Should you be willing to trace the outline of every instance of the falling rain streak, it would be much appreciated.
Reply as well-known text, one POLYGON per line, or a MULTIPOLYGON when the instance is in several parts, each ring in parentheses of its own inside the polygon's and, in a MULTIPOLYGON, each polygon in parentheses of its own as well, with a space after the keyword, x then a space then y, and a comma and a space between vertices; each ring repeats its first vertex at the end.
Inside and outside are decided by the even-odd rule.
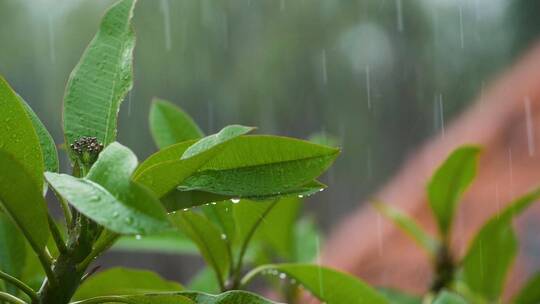
POLYGON ((434 110, 433 114, 434 116, 434 126, 435 130, 440 131, 443 137, 445 136, 445 132, 444 111, 444 107, 442 94, 440 94, 435 96, 435 104, 433 108, 434 110))
POLYGON ((464 47, 464 34, 463 17, 463 10, 462 6, 459 6, 459 27, 460 39, 460 43, 462 50, 464 47))
POLYGON ((403 20, 403 13, 402 4, 402 0, 396 0, 396 4, 397 20, 397 28, 399 32, 403 32, 404 27, 403 20))
POLYGON ((169 0, 161 0, 160 3, 160 8, 162 12, 163 16, 164 28, 165 46, 167 51, 171 50, 172 46, 171 33, 171 26, 170 9, 169 0))
POLYGON ((365 69, 366 79, 366 89, 368 109, 370 109, 372 108, 371 99, 371 87, 370 66, 368 65, 367 64, 365 69))
POLYGON ((326 49, 323 49, 322 52, 321 57, 322 75, 322 81, 324 85, 326 85, 328 81, 327 68, 327 62, 326 49))
POLYGON ((529 97, 525 97, 524 100, 525 113, 526 117, 526 121, 527 139, 529 156, 533 156, 535 152, 534 131, 532 118, 531 107, 531 102, 529 97))

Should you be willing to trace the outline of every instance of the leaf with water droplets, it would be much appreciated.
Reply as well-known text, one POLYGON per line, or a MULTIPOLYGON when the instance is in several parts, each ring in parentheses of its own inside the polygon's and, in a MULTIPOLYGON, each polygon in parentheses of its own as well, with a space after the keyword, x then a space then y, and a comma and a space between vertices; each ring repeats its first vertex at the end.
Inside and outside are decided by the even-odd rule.
POLYGON ((182 142, 201 138, 204 134, 198 126, 190 116, 180 108, 168 101, 160 99, 154 99, 150 111, 150 129, 154 140, 158 148, 162 149, 171 145, 182 142))
POLYGON ((279 304, 276 302, 271 301, 260 296, 246 291, 241 291, 236 290, 232 291, 229 291, 221 294, 215 295, 206 294, 206 293, 188 291, 179 293, 191 299, 197 303, 204 304, 270 304, 279 304))
MULTIPOLYGON (((44 170, 43 157, 39 139, 30 117, 28 114, 24 104, 9 85, 5 79, 0 76, 0 149, 12 155, 26 171, 32 181, 38 188, 42 189, 43 185, 43 174, 44 170)), ((27 204, 30 202, 25 202, 22 204, 27 204)))
POLYGON ((106 146, 116 139, 117 115, 122 101, 132 86, 133 81, 132 60, 132 55, 135 43, 135 38, 131 22, 135 4, 135 0, 122 0, 109 9, 103 18, 98 32, 90 43, 78 64, 72 72, 69 78, 64 99, 64 130, 66 142, 68 146, 84 136, 93 136, 106 146))
POLYGON ((77 290, 73 298, 75 300, 80 300, 93 297, 117 295, 132 295, 149 293, 154 292, 167 292, 180 291, 184 288, 178 283, 166 280, 154 273, 149 271, 117 267, 100 272, 87 279, 83 283, 77 290))
POLYGON ((321 266, 309 264, 277 264, 261 266, 253 270, 244 277, 243 282, 245 284, 249 282, 253 277, 259 274, 268 273, 279 275, 284 274, 288 279, 292 279, 302 286, 320 300, 328 304, 362 304, 366 303, 375 304, 385 304, 389 302, 379 293, 361 280, 344 273, 321 266))

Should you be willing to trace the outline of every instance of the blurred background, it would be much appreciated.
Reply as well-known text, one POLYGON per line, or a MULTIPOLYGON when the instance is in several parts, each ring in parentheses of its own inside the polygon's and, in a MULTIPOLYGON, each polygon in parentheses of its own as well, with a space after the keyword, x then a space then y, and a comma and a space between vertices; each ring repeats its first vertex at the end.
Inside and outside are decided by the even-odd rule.
MULTIPOLYGON (((199 0, 140 0, 135 13, 137 44, 135 55, 135 86, 121 108, 119 124, 119 141, 133 149, 142 160, 156 150, 148 129, 148 112, 152 97, 156 96, 170 100, 188 111, 208 134, 227 124, 236 123, 259 126, 259 132, 307 138, 314 133, 325 132, 336 137, 343 151, 335 166, 323 180, 330 186, 328 190, 310 199, 305 211, 313 214, 325 232, 392 176, 406 157, 424 140, 444 130, 445 124, 466 107, 468 103, 481 94, 485 86, 524 52, 540 32, 540 2, 536 0, 388 0, 333 1, 329 0, 235 0, 221 1, 199 0)), ((74 0, 0 0, 0 72, 28 102, 48 127, 58 144, 63 143, 61 117, 62 99, 67 78, 96 31, 101 17, 113 0, 90 1, 74 0)), ((193 272, 193 263, 188 259, 162 255, 128 256, 122 253, 110 253, 103 263, 153 268, 170 278, 193 272)), ((63 171, 68 169, 67 159, 63 156, 63 171)))

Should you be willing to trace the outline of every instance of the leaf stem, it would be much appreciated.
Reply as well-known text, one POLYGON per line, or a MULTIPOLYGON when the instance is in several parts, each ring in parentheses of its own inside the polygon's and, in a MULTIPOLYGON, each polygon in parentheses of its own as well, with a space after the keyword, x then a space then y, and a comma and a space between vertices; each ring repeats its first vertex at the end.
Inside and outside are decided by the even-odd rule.
POLYGON ((119 235, 115 233, 105 231, 105 232, 102 233, 109 233, 104 239, 97 242, 96 241, 96 246, 92 249, 91 253, 80 263, 77 266, 77 271, 81 271, 87 268, 92 262, 98 256, 104 251, 108 249, 119 237, 119 235))
POLYGON ((27 303, 20 299, 10 294, 4 292, 0 292, 0 300, 4 301, 8 303, 15 304, 27 304, 27 303))
POLYGON ((51 233, 53 237, 53 239, 60 253, 62 254, 67 252, 67 248, 65 244, 64 240, 54 220, 50 214, 48 214, 48 220, 51 233))
POLYGON ((16 278, 0 270, 0 279, 10 283, 19 289, 30 297, 33 301, 38 299, 38 297, 35 291, 23 282, 16 278))
POLYGON ((274 199, 268 207, 263 213, 252 227, 242 245, 239 255, 236 267, 233 272, 234 278, 233 285, 233 289, 237 289, 240 285, 241 275, 244 257, 248 247, 249 243, 257 229, 263 221, 264 219, 277 203, 280 199, 274 199))

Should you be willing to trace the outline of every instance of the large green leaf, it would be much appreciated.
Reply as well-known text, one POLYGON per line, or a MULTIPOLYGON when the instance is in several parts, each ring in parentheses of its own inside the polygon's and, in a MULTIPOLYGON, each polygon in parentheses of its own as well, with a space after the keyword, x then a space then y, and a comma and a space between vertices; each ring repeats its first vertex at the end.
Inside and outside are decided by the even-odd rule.
POLYGON ((175 282, 165 280, 153 272, 141 270, 122 268, 112 268, 94 275, 84 281, 75 294, 73 299, 80 300, 93 297, 115 295, 132 295, 159 292, 168 292, 179 291, 183 289, 181 285, 175 282))
POLYGON ((196 304, 195 302, 188 298, 180 294, 156 293, 158 294, 131 295, 110 296, 106 296, 96 297, 75 302, 71 302, 70 304, 84 304, 107 303, 114 303, 137 304, 196 304))
MULTIPOLYGON (((217 155, 236 138, 253 130, 253 127, 248 127, 236 125, 232 125, 224 128, 219 133, 208 136, 187 147, 180 158, 172 160, 160 162, 143 170, 137 170, 133 178, 138 182, 146 186, 154 192, 157 196, 161 197, 182 183, 184 180, 195 172, 211 159, 217 155)), ((158 154, 164 153, 168 156, 172 154, 170 149, 163 152, 158 152, 158 154)), ((160 158, 160 157, 154 155, 153 159, 160 158)))
POLYGON ((388 303, 384 296, 360 280, 344 273, 321 266, 308 264, 277 264, 275 265, 265 265, 252 270, 243 280, 244 284, 256 275, 261 273, 273 275, 277 275, 281 278, 291 280, 301 285, 320 300, 328 304, 341 304, 346 303, 350 304, 363 303, 367 304, 388 303))
POLYGON ((540 303, 540 274, 537 274, 530 278, 525 285, 514 298, 512 303, 517 304, 535 304, 540 303))
POLYGON ((196 213, 189 211, 184 212, 178 212, 172 215, 173 220, 178 226, 197 246, 201 254, 209 266, 212 267, 221 286, 223 286, 229 272, 231 263, 231 258, 228 250, 228 246, 225 237, 223 237, 221 231, 208 219, 196 213))
POLYGON ((150 111, 150 129, 154 140, 158 148, 162 149, 171 145, 189 140, 198 139, 204 136, 203 132, 188 114, 178 107, 168 101, 160 99, 154 99, 150 111))
MULTIPOLYGON (((8 217, 8 216, 0 212, 0 244, 2 244, 0 247, 0 270, 11 275, 12 276, 20 279, 22 275, 26 260, 25 258, 26 244, 24 238, 18 229, 8 217)), ((16 290, 9 284, 6 289, 13 294, 16 290)))
POLYGON ((55 143, 52 137, 48 131, 39 118, 27 103, 19 96, 20 101, 25 107, 25 109, 32 122, 35 131, 39 139, 43 159, 44 163, 44 171, 57 172, 59 168, 59 164, 58 155, 55 143))
POLYGON ((182 292, 181 294, 191 299, 198 304, 276 304, 278 303, 265 299, 258 295, 249 292, 243 291, 230 291, 217 295, 213 295, 197 292, 182 292))
MULTIPOLYGON (((39 139, 32 123, 32 121, 25 108, 24 104, 8 84, 5 79, 0 76, 0 149, 9 154, 14 158, 27 173, 30 179, 38 188, 42 189, 43 185, 43 175, 44 169, 42 152, 39 139)), ((0 166, 4 172, 8 170, 0 166)), ((33 202, 25 202, 26 205, 33 202)), ((27 184, 31 181, 26 181, 27 184)))
POLYGON ((433 302, 433 304, 467 304, 467 302, 464 298, 457 294, 445 291, 442 291, 436 298, 433 302))
POLYGON ((131 23, 136 0, 122 0, 109 9, 103 18, 98 32, 87 48, 78 64, 72 72, 69 78, 64 99, 64 131, 67 144, 70 145, 83 136, 95 136, 105 146, 114 141, 116 137, 117 115, 120 105, 126 94, 132 87, 133 80, 132 61, 135 38, 131 23))
POLYGON ((47 172, 45 175, 47 180, 52 187, 73 206, 80 212, 107 228, 114 232, 122 234, 148 234, 161 232, 172 228, 165 213, 162 209, 155 208, 156 198, 148 191, 141 187, 133 187, 127 197, 119 198, 114 196, 100 185, 90 180, 77 178, 67 175, 47 172))
POLYGON ((439 241, 435 239, 419 226, 416 221, 400 211, 394 208, 389 205, 381 203, 374 204, 375 208, 385 216, 391 220, 403 231, 413 238, 431 257, 435 256, 439 247, 439 241))
POLYGON ((540 198, 540 189, 532 192, 522 197, 511 203, 508 207, 488 221, 481 229, 474 239, 467 253, 462 262, 463 268, 463 278, 465 282, 472 291, 492 301, 498 298, 502 291, 506 276, 518 250, 518 242, 514 231, 511 224, 514 216, 518 214, 534 202, 540 198))
POLYGON ((49 228, 46 204, 42 195, 42 186, 39 186, 32 175, 27 170, 12 154, 0 149, 0 181, 0 204, 1 208, 15 223, 30 243, 35 252, 42 252, 46 245, 49 235, 49 228))
POLYGON ((118 239, 112 248, 113 250, 139 252, 152 252, 176 254, 187 254, 194 255, 198 253, 198 250, 192 241, 178 231, 171 231, 162 233, 145 236, 125 236, 118 239))
MULTIPOLYGON (((252 197, 276 195, 299 187, 313 180, 325 171, 331 164, 339 153, 338 149, 318 145, 308 142, 290 138, 269 136, 243 136, 234 141, 221 153, 207 163, 196 173, 185 179, 182 184, 182 190, 201 190, 218 194, 240 197, 252 197)), ((184 154, 190 152, 191 146, 184 154)))
POLYGON ((477 160, 480 149, 474 146, 462 146, 454 151, 447 159, 437 170, 429 182, 427 189, 430 206, 437 220, 438 226, 440 231, 443 236, 447 235, 450 230, 456 207, 462 195, 474 179, 476 172, 477 160))

